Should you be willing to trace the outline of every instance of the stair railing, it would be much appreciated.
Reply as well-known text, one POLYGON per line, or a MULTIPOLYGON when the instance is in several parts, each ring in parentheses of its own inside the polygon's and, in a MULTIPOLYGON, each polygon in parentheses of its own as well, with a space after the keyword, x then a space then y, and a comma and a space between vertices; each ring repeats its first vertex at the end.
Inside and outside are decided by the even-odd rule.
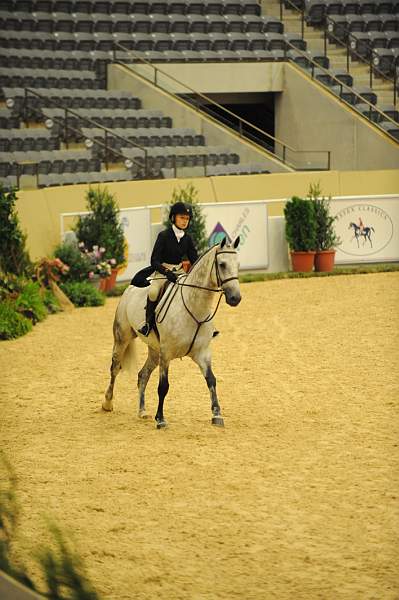
MULTIPOLYGON (((352 94, 363 104, 367 104, 369 108, 369 117, 364 116, 361 112, 356 111, 356 114, 368 121, 372 121, 373 124, 378 125, 378 122, 372 120, 372 117, 378 113, 380 120, 389 121, 398 129, 398 123, 354 90, 353 87, 349 86, 333 75, 332 73, 310 58, 307 53, 299 49, 288 42, 285 43, 307 60, 311 65, 311 76, 313 80, 323 86, 323 89, 330 91, 332 95, 336 96, 332 90, 327 86, 318 81, 315 77, 315 69, 321 71, 329 77, 340 89, 339 99, 354 110, 353 105, 349 104, 342 98, 343 90, 349 91, 352 94)), ((399 140, 383 129, 379 128, 380 132, 381 130, 397 143, 399 143, 399 140)), ((283 54, 287 55, 287 50, 285 50, 283 54)), ((291 62, 295 63, 291 58, 291 62)), ((307 72, 305 69, 303 72, 307 72)))
MULTIPOLYGON (((123 62, 132 59, 136 63, 148 66, 152 74, 152 78, 148 78, 149 81, 157 87, 188 105, 195 108, 199 113, 204 114, 217 123, 221 122, 231 130, 235 132, 240 138, 253 144, 262 152, 267 152, 294 170, 329 170, 331 165, 331 152, 327 150, 298 150, 294 148, 231 111, 204 94, 195 90, 144 58, 119 43, 115 41, 113 55, 113 62, 129 68, 129 63, 123 62), (160 75, 170 81, 174 87, 186 90, 185 94, 173 92, 160 82, 160 75), (312 166, 307 158, 313 154, 322 155, 323 166, 312 166), (306 167, 301 168, 291 160, 302 158, 306 167), (124 55, 121 59, 117 57, 117 49, 123 50, 124 55), (276 149, 281 149, 279 153, 276 149)), ((135 74, 147 79, 144 74, 134 70, 135 74)))
MULTIPOLYGON (((350 73, 350 60, 351 56, 355 55, 359 61, 369 65, 369 75, 370 87, 372 87, 373 78, 373 74, 390 82, 393 86, 393 104, 396 104, 398 82, 396 68, 394 68, 394 76, 393 81, 389 76, 379 69, 377 64, 378 56, 370 47, 370 59, 368 60, 356 51, 356 48, 351 46, 333 35, 333 30, 328 26, 332 25, 333 21, 329 15, 325 15, 325 19, 322 27, 324 43, 324 56, 327 56, 327 47, 329 38, 334 40, 335 43, 346 48, 347 71, 350 73)), ((288 4, 295 11, 300 14, 301 20, 301 33, 303 39, 304 37, 304 28, 306 20, 306 12, 304 7, 299 7, 291 0, 279 0, 280 4, 280 20, 283 21, 283 7, 288 4)), ((347 33, 349 38, 352 38, 352 42, 356 42, 356 38, 348 31, 347 33)))
POLYGON ((393 79, 377 67, 378 55, 373 48, 369 48, 369 57, 368 59, 356 50, 356 45, 357 39, 350 31, 346 30, 347 43, 343 40, 334 35, 333 31, 334 25, 334 20, 327 15, 326 21, 326 25, 324 29, 324 40, 325 56, 327 56, 327 39, 333 39, 335 43, 345 48, 346 50, 346 61, 348 74, 350 71, 350 66, 354 55, 358 61, 368 65, 369 71, 369 84, 371 88, 373 84, 373 75, 389 81, 393 87, 393 104, 396 104, 397 92, 397 72, 395 67, 393 70, 393 79))
MULTIPOLYGON (((42 95, 30 88, 24 88, 24 96, 22 108, 22 119, 28 129, 29 125, 29 112, 45 118, 45 125, 50 130, 56 122, 64 132, 64 139, 66 148, 69 149, 68 134, 69 130, 81 136, 82 132, 68 123, 68 117, 73 116, 85 122, 94 127, 102 130, 104 135, 104 141, 90 138, 85 138, 85 144, 88 149, 95 145, 102 147, 105 151, 104 158, 105 169, 109 171, 109 158, 114 155, 120 157, 124 163, 126 168, 131 170, 134 164, 140 169, 143 165, 133 157, 127 157, 110 145, 110 139, 115 138, 121 140, 127 146, 133 146, 139 148, 143 153, 144 157, 144 178, 148 178, 149 174, 148 161, 148 152, 145 147, 117 134, 110 129, 70 108, 64 106, 60 103, 42 95), (33 96, 53 105, 53 108, 58 108, 64 110, 64 119, 57 117, 46 115, 46 107, 38 108, 29 105, 29 95, 33 96)), ((9 108, 13 107, 14 102, 11 98, 7 98, 6 103, 9 108)))

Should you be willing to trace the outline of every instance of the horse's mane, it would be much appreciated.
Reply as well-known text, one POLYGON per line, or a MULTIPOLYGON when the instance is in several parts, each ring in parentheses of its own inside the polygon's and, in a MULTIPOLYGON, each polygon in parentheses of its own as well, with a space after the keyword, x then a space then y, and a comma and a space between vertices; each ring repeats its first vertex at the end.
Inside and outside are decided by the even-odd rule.
POLYGON ((189 274, 197 264, 208 254, 220 244, 215 243, 217 244, 215 244, 203 252, 196 260, 192 265, 189 271, 189 274))

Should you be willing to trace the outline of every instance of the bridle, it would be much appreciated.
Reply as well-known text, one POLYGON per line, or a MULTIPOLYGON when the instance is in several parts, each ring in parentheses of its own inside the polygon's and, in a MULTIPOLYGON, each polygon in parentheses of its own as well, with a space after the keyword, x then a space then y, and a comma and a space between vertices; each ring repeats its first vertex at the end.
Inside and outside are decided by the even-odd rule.
MULTIPOLYGON (((216 251, 214 259, 212 263, 211 270, 215 267, 217 286, 216 288, 211 288, 194 284, 188 284, 183 281, 176 280, 175 285, 180 286, 181 297, 183 305, 188 313, 193 319, 197 326, 197 328, 188 350, 187 349, 186 356, 191 351, 199 331, 201 325, 212 320, 216 314, 220 304, 222 296, 224 293, 223 285, 233 280, 238 280, 238 276, 234 276, 222 279, 220 272, 220 267, 217 258, 220 254, 236 254, 235 250, 222 250, 216 251), (183 293, 183 287, 190 287, 196 289, 213 292, 219 292, 220 294, 216 307, 213 312, 202 321, 198 320, 187 305, 183 293)), ((175 294, 171 294, 169 298, 169 302, 164 313, 162 318, 157 322, 159 323, 163 321, 175 294)))

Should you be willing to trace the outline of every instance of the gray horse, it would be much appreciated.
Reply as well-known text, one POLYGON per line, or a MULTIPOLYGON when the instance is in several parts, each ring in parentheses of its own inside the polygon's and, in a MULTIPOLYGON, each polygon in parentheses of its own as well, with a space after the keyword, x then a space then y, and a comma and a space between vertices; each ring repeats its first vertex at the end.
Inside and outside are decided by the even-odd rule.
POLYGON ((216 379, 212 370, 210 345, 214 332, 213 320, 223 293, 228 305, 237 306, 241 300, 238 278, 238 264, 237 249, 239 242, 238 237, 232 244, 228 244, 225 239, 205 252, 194 264, 188 274, 180 277, 176 283, 169 284, 156 309, 156 327, 147 338, 137 332, 144 323, 147 288, 130 286, 125 290, 117 308, 113 326, 114 340, 111 368, 111 378, 102 406, 105 411, 111 411, 114 407, 112 402, 115 379, 120 370, 127 367, 135 353, 135 341, 138 336, 148 347, 148 357, 138 376, 139 404, 139 417, 147 418, 145 406, 145 390, 152 372, 159 364, 158 407, 155 418, 158 429, 166 427, 167 423, 164 417, 163 410, 164 400, 169 390, 168 371, 170 361, 188 355, 199 367, 204 376, 210 393, 212 417, 212 424, 222 426, 224 425, 216 392, 216 379))

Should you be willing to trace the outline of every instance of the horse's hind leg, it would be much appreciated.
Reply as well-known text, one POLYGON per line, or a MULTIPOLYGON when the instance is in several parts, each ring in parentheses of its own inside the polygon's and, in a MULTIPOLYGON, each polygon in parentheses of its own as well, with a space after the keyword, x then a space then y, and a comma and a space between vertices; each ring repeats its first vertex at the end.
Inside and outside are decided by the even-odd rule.
POLYGON ((148 355, 145 363, 142 368, 138 374, 139 405, 139 410, 138 415, 142 418, 147 418, 147 415, 145 407, 145 392, 148 381, 152 373, 158 364, 159 362, 159 353, 148 346, 148 355))
POLYGON ((212 424, 222 427, 224 426, 224 421, 222 415, 216 391, 216 378, 212 370, 211 361, 211 352, 209 348, 205 351, 191 356, 192 360, 198 365, 205 378, 210 393, 212 417, 212 424))
POLYGON ((127 324, 123 327, 116 316, 113 324, 114 342, 110 372, 111 377, 109 385, 105 394, 105 398, 102 404, 103 411, 113 411, 113 401, 112 403, 114 385, 116 377, 121 369, 122 358, 133 336, 132 329, 127 324))

